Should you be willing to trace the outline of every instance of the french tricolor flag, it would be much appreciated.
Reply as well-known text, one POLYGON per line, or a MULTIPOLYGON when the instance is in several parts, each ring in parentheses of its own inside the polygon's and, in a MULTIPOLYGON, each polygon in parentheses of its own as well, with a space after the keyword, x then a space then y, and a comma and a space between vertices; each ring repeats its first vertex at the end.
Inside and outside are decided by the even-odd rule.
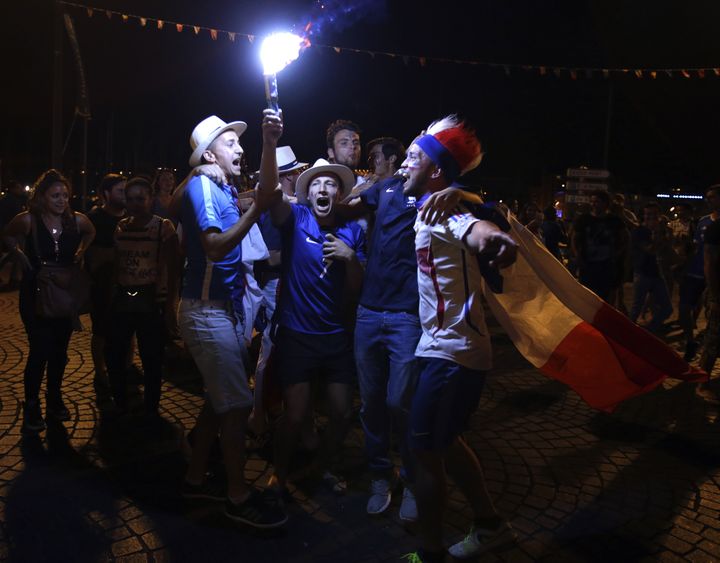
POLYGON ((668 377, 688 381, 706 381, 708 374, 688 364, 665 343, 631 321, 577 281, 564 266, 547 251, 542 242, 520 224, 513 216, 509 214, 510 233, 518 244, 518 258, 514 265, 501 271, 503 279, 502 293, 494 293, 486 288, 484 293, 494 315, 523 356, 543 373, 570 386, 593 408, 610 412, 622 401, 652 390, 668 377))

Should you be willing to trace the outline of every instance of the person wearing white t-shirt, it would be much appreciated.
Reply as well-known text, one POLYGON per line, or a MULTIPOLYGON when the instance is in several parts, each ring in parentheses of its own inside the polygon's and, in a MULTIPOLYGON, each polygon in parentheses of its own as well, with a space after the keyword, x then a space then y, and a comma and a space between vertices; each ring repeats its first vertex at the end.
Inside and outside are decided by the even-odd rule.
MULTIPOLYGON (((470 503, 475 514, 474 527, 465 539, 450 548, 450 554, 460 558, 472 557, 514 537, 513 529, 498 514, 488 493, 478 458, 462 438, 469 417, 477 407, 487 371, 491 366, 490 342, 480 299, 482 287, 481 262, 494 269, 512 265, 516 257, 516 243, 493 223, 475 217, 461 206, 448 218, 436 224, 425 223, 421 214, 415 224, 422 336, 415 351, 421 362, 420 375, 409 416, 409 444, 417 460, 416 488, 421 546, 416 556, 425 563, 443 561, 442 520, 446 497, 446 469, 470 503)), ((416 196, 418 207, 432 194, 447 187, 459 176, 476 167, 482 158, 481 146, 473 131, 453 115, 431 125, 409 148, 403 167, 407 169, 407 178, 403 187, 405 194, 416 196)))

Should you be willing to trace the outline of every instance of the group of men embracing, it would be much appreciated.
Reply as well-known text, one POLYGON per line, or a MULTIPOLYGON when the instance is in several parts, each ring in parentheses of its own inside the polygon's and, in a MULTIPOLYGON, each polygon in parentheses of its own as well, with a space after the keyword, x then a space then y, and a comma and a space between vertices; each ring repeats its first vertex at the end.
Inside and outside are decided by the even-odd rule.
POLYGON ((354 172, 345 165, 320 159, 297 177, 294 199, 282 190, 276 147, 284 129, 281 113, 265 109, 262 126, 263 145, 259 178, 252 205, 240 212, 232 178, 240 173, 242 150, 239 140, 247 125, 241 121, 226 123, 214 116, 203 120, 192 133, 190 166, 209 164, 223 172, 219 182, 199 173, 188 181, 181 196, 181 219, 187 258, 179 315, 180 331, 203 377, 207 401, 198 417, 191 458, 182 491, 186 496, 223 500, 228 517, 261 529, 285 524, 290 458, 313 407, 313 380, 323 383, 329 419, 315 469, 336 492, 346 488, 335 458, 351 419, 353 391, 357 382, 361 399, 361 418, 372 477, 367 512, 374 515, 386 511, 401 476, 404 487, 399 517, 418 523, 420 547, 409 559, 424 562, 444 561, 442 522, 448 473, 466 496, 476 516, 468 536, 448 549, 454 557, 471 557, 514 538, 514 531, 496 510, 486 488, 479 460, 462 438, 470 416, 477 407, 491 361, 491 348, 480 296, 486 273, 514 263, 517 245, 495 222, 479 218, 474 207, 482 203, 477 196, 454 185, 459 177, 478 166, 482 157, 481 145, 472 129, 452 115, 435 122, 411 143, 401 167, 404 173, 357 190, 354 172), (245 322, 233 304, 244 289, 242 240, 263 215, 279 231, 282 256, 274 342, 274 365, 282 390, 284 413, 276 432, 273 476, 263 493, 248 485, 244 478, 244 440, 253 400, 243 360, 246 354, 245 322), (219 434, 228 486, 220 491, 205 479, 209 453, 219 434), (390 456, 392 433, 398 436, 402 465, 399 477, 390 456), (357 218, 371 216, 368 246, 357 218))

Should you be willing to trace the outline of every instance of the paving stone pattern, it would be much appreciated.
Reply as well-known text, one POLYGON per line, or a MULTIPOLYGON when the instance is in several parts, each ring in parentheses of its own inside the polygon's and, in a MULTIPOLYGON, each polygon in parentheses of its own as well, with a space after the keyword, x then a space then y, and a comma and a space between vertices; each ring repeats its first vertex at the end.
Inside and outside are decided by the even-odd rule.
MULTIPOLYGON (((364 466, 361 429, 356 420, 345 444, 343 461, 350 484, 349 494, 339 498, 309 479, 294 486, 288 527, 271 533, 257 533, 226 520, 219 504, 183 501, 177 494, 185 467, 184 439, 202 402, 200 379, 189 356, 180 348, 170 350, 161 404, 162 422, 150 422, 139 416, 116 420, 107 414, 107 390, 94 383, 88 331, 75 333, 71 341, 64 390, 72 421, 52 424, 39 440, 23 440, 20 433, 26 339, 17 311, 17 293, 1 293, 0 298, 0 550, 0 561, 113 561, 374 562, 397 561, 416 546, 413 527, 404 527, 397 516, 399 494, 386 514, 373 518, 364 513, 369 478, 364 466)), ((504 333, 492 323, 496 368, 466 437, 482 459, 490 491, 519 534, 518 542, 481 557, 479 561, 720 561, 720 469, 718 407, 695 396, 693 385, 669 381, 652 393, 625 403, 611 415, 595 412, 564 386, 546 378, 519 356, 504 333)), ((452 485, 445 530, 448 542, 460 539, 470 523, 470 512, 462 495, 452 485)), ((269 447, 250 450, 247 478, 262 486, 269 474, 269 447)))

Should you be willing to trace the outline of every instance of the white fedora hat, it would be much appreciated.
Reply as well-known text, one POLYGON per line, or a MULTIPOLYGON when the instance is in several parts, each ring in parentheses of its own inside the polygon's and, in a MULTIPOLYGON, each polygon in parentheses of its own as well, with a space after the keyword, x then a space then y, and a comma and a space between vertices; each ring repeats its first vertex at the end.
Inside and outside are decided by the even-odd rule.
MULTIPOLYGON (((286 173, 308 166, 308 163, 304 162, 299 162, 290 146, 282 146, 276 148, 276 159, 279 173, 281 174, 286 173)), ((259 174, 259 169, 254 173, 259 174)))
POLYGON ((201 164, 201 155, 217 137, 227 131, 232 130, 236 132, 239 138, 247 128, 247 124, 242 121, 235 121, 228 123, 213 115, 206 118, 196 125, 190 137, 190 145, 193 152, 189 160, 190 166, 195 167, 201 164))
POLYGON ((339 177, 341 183, 340 190, 340 200, 344 199, 351 191, 355 183, 355 176, 352 170, 345 165, 335 164, 331 164, 327 160, 320 158, 311 167, 306 170, 298 177, 295 188, 298 203, 307 203, 307 191, 308 185, 313 178, 324 173, 332 173, 339 177))

